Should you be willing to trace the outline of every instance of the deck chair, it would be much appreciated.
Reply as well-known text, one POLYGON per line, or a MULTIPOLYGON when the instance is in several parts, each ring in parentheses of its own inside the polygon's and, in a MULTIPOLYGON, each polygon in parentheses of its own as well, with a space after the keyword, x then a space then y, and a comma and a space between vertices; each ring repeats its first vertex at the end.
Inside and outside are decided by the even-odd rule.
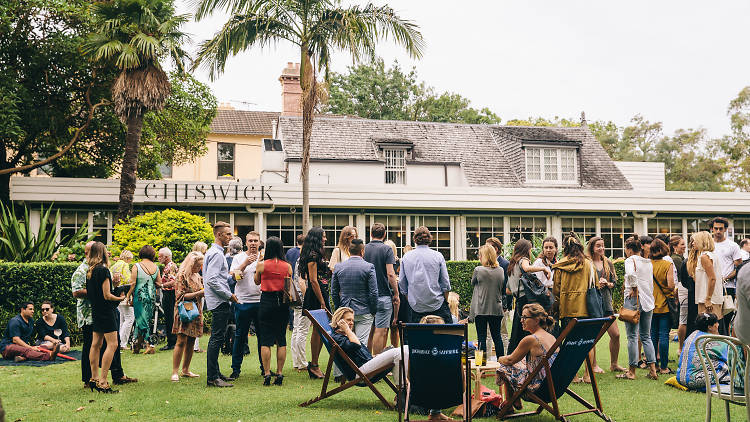
POLYGON ((706 391, 707 404, 706 409, 706 421, 711 422, 711 408, 712 396, 724 400, 726 421, 730 422, 730 403, 746 406, 747 420, 750 421, 750 376, 750 366, 747 361, 750 356, 750 346, 742 343, 736 338, 718 335, 702 335, 696 339, 696 343, 700 345, 697 349, 707 386, 706 391), (724 343, 728 347, 727 359, 730 372, 730 384, 722 384, 712 380, 719 380, 716 369, 706 350, 709 343, 724 343), (744 387, 739 385, 740 377, 744 382, 744 387))
MULTIPOLYGON (((409 412, 410 406, 414 405, 429 409, 443 409, 464 403, 464 421, 471 421, 471 412, 469 408, 471 401, 471 381, 469 365, 462 365, 461 358, 463 345, 468 339, 467 325, 461 324, 399 324, 399 329, 402 340, 401 350, 402 356, 401 362, 408 362, 408 371, 409 387, 406 392, 406 400, 399 402, 399 420, 410 421, 409 412), (404 342, 408 342, 408 352, 404 350, 404 342), (408 354, 408 360, 404 360, 408 354)), ((406 371, 401 370, 399 384, 406 385, 406 371)))
POLYGON ((362 373, 357 366, 331 337, 330 314, 326 309, 309 310, 303 309, 303 315, 309 318, 315 330, 320 337, 329 354, 329 359, 320 395, 299 405, 305 407, 355 386, 368 387, 388 409, 392 410, 396 407, 384 397, 373 384, 382 379, 397 395, 399 390, 387 376, 388 372, 394 367, 393 362, 366 374, 362 373), (334 389, 328 390, 328 386, 333 368, 334 362, 348 380, 334 389))
POLYGON ((591 362, 589 358, 589 353, 609 327, 616 320, 612 317, 580 320, 572 319, 558 337, 543 359, 542 364, 538 365, 530 374, 518 390, 508 399, 504 403, 497 415, 499 419, 509 419, 524 416, 540 414, 544 410, 550 412, 557 420, 566 421, 569 416, 587 413, 594 413, 605 421, 612 421, 604 412, 591 362), (591 384, 596 405, 593 405, 568 388, 580 367, 585 360, 591 379, 591 384), (557 400, 565 393, 583 405, 586 409, 561 415, 557 400), (512 404, 520 398, 538 404, 536 411, 511 414, 512 404), (527 387, 543 368, 546 375, 541 386, 534 392, 528 391, 527 387), (557 349, 559 353, 550 367, 549 360, 557 349))

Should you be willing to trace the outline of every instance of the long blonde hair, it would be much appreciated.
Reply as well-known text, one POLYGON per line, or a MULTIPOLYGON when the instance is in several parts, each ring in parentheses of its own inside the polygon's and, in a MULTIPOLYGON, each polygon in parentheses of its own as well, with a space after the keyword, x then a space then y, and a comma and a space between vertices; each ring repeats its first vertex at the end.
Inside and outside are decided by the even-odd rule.
POLYGON ((707 231, 702 231, 697 233, 693 234, 691 241, 692 245, 689 252, 687 262, 687 267, 688 273, 691 277, 695 277, 695 272, 700 255, 706 251, 714 251, 715 245, 713 238, 707 231))
POLYGON ((349 248, 351 245, 352 240, 356 237, 354 234, 356 228, 352 226, 345 226, 341 231, 337 247, 338 247, 340 252, 345 254, 349 257, 349 248))
POLYGON ((396 245, 392 240, 388 239, 383 242, 383 243, 388 246, 392 249, 394 255, 394 259, 398 260, 399 259, 396 245))
POLYGON ((200 252, 201 254, 205 254, 208 248, 207 244, 201 241, 196 241, 193 246, 192 251, 200 252))
POLYGON ((459 316, 459 308, 460 296, 455 292, 450 291, 448 295, 448 303, 449 309, 451 314, 457 317, 459 316))
POLYGON ((87 257, 87 263, 89 267, 87 274, 87 278, 91 277, 93 269, 97 266, 101 264, 105 267, 109 267, 109 262, 106 247, 102 242, 96 241, 91 247, 89 253, 87 257))
POLYGON ((192 275, 196 273, 193 270, 194 265, 197 261, 201 261, 204 259, 204 255, 202 253, 195 251, 191 251, 185 258, 181 264, 177 272, 176 279, 179 280, 189 280, 192 275))
POLYGON ((494 247, 489 244, 485 244, 479 248, 479 260, 481 265, 486 267, 495 268, 499 266, 497 259, 497 254, 494 247))

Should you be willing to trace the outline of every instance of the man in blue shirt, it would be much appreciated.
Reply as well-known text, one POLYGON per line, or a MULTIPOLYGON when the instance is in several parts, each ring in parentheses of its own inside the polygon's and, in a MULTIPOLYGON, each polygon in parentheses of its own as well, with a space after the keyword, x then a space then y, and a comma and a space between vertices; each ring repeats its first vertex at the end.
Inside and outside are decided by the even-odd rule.
POLYGON ((219 220, 213 226, 214 241, 205 256, 202 270, 206 308, 212 312, 212 319, 211 336, 209 340, 207 351, 207 385, 217 387, 230 387, 234 385, 227 382, 228 378, 220 373, 218 358, 221 346, 224 342, 228 322, 231 312, 229 302, 238 303, 237 297, 230 290, 228 281, 229 269, 224 253, 224 249, 229 243, 233 235, 229 224, 219 220))
POLYGON ((428 228, 420 225, 415 231, 413 237, 416 248, 401 258, 399 288, 402 293, 407 296, 408 302, 412 310, 412 322, 419 322, 425 315, 433 315, 440 316, 447 323, 451 323, 452 319, 447 300, 448 294, 451 288, 445 260, 441 253, 428 248, 432 240, 432 236, 428 228))
POLYGON ((55 344, 53 349, 50 353, 43 351, 40 347, 34 346, 32 341, 34 330, 34 322, 32 318, 34 311, 34 305, 30 302, 23 302, 20 307, 20 314, 12 318, 9 322, 3 337, 0 341, 0 351, 4 359, 12 359, 17 362, 28 360, 48 361, 56 358, 60 347, 60 343, 55 344))
POLYGON ((374 264, 364 261, 364 242, 360 239, 353 239, 349 249, 350 259, 337 264, 333 273, 331 285, 331 294, 335 308, 348 307, 354 311, 354 330, 362 345, 367 346, 370 332, 374 319, 374 315, 377 311, 378 289, 374 264))

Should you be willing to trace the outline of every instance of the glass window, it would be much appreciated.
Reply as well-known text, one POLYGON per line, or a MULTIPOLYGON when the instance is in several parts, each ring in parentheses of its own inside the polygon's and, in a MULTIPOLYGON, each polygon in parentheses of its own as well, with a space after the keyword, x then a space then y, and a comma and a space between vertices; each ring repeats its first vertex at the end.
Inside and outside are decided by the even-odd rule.
POLYGON ((412 244, 411 240, 408 236, 406 230, 406 219, 409 217, 402 215, 368 215, 366 218, 366 233, 358 235, 364 238, 367 243, 371 240, 370 232, 372 223, 383 223, 386 227, 386 239, 393 241, 397 248, 397 253, 399 257, 403 255, 403 247, 412 244))
POLYGON ((734 219, 733 223, 734 231, 734 239, 738 244, 742 240, 746 238, 750 238, 750 219, 734 219))
MULTIPOLYGON (((286 251, 295 246, 297 235, 303 233, 302 220, 302 215, 298 213, 275 213, 267 215, 266 228, 266 232, 267 236, 275 236, 280 237, 286 251)), ((327 240, 324 246, 326 257, 328 260, 332 252, 337 244, 340 233, 343 228, 351 223, 349 214, 311 214, 310 218, 312 227, 320 226, 325 230, 327 240)))
POLYGON ((217 143, 218 159, 218 177, 223 178, 221 177, 233 178, 235 175, 234 165, 235 155, 235 145, 231 143, 217 143))
POLYGON ((531 241, 535 236, 543 238, 547 236, 548 231, 547 226, 546 217, 532 216, 527 217, 521 216, 510 216, 510 241, 516 242, 521 237, 531 241))
POLYGON ((93 226, 92 230, 97 233, 94 240, 99 241, 106 244, 108 237, 108 231, 112 231, 109 228, 109 213, 100 211, 94 211, 92 216, 93 220, 93 226))
POLYGON ((406 154, 406 150, 402 149, 394 149, 388 148, 383 150, 385 159, 385 184, 405 184, 406 160, 405 158, 406 154))
POLYGON ((705 217, 701 218, 687 218, 687 233, 688 235, 702 231, 706 231, 711 232, 711 230, 708 226, 708 222, 712 219, 709 217, 705 217))
POLYGON ((618 258, 625 256, 624 243, 625 239, 631 235, 634 231, 634 218, 608 217, 600 217, 600 226, 601 236, 605 242, 605 252, 609 257, 618 258))
MULTIPOLYGON (((64 241, 75 233, 79 228, 88 223, 88 211, 60 211, 60 226, 61 224, 60 240, 64 241)), ((50 212, 50 218, 54 219, 54 214, 50 212)), ((106 242, 106 238, 105 236, 104 242, 106 242)))
POLYGON ((235 235, 241 238, 244 244, 246 237, 247 233, 254 230, 254 215, 247 213, 234 213, 234 225, 233 229, 235 235))
POLYGON ((158 169, 162 177, 162 178, 166 179, 174 177, 173 176, 173 168, 172 163, 162 163, 158 165, 158 169))
POLYGON ((412 221, 411 228, 413 233, 416 228, 420 226, 426 226, 430 231, 434 240, 429 247, 436 250, 442 254, 447 261, 451 258, 451 216, 412 216, 412 221))
POLYGON ((478 260, 478 249, 485 244, 487 239, 491 237, 496 237, 503 242, 504 235, 503 216, 466 216, 466 251, 468 260, 478 260))
POLYGON ((671 236, 675 234, 682 235, 682 218, 663 218, 657 217, 648 219, 648 235, 654 237, 660 234, 664 234, 671 236))
POLYGON ((533 147, 526 147, 526 178, 527 182, 545 182, 561 184, 571 184, 577 182, 576 164, 577 156, 577 150, 573 148, 533 147))
MULTIPOLYGON (((563 238, 571 232, 575 233, 583 236, 584 240, 588 241, 588 239, 596 234, 596 217, 562 217, 561 222, 562 234, 563 238)), ((558 239, 559 243, 562 239, 558 239)))
POLYGON ((230 213, 207 213, 207 219, 209 223, 213 226, 216 222, 221 221, 228 223, 231 223, 231 217, 230 213))

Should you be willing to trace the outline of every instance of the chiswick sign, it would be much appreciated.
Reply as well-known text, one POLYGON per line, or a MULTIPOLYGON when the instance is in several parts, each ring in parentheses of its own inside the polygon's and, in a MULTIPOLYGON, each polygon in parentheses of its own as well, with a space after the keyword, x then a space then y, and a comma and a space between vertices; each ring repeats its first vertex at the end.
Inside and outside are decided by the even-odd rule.
POLYGON ((233 202, 244 203, 251 202, 255 203, 259 202, 274 203, 271 194, 271 186, 265 185, 247 185, 236 183, 184 183, 157 181, 146 181, 138 188, 144 196, 145 201, 172 202, 188 202, 192 203, 201 202, 233 202))

